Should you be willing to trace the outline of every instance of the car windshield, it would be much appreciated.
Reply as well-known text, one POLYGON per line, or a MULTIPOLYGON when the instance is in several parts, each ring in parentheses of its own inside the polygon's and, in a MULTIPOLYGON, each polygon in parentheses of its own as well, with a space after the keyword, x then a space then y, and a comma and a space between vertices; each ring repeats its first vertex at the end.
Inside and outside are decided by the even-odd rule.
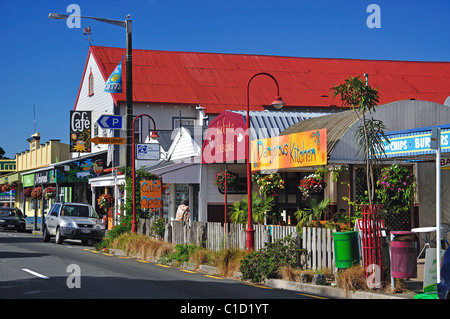
POLYGON ((0 216, 3 217, 22 217, 22 214, 20 210, 16 209, 5 209, 0 208, 0 216))
POLYGON ((99 218, 98 217, 98 216, 92 207, 91 206, 73 205, 67 204, 63 206, 61 216, 77 217, 99 218))

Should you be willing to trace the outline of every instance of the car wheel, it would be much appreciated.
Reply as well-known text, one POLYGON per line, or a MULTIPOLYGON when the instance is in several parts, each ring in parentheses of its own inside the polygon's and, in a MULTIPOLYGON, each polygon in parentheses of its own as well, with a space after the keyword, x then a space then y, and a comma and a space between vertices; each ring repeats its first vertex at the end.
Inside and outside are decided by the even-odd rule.
POLYGON ((55 241, 57 244, 62 244, 64 239, 60 232, 60 228, 57 228, 56 232, 56 236, 55 241))
POLYGON ((44 227, 43 236, 43 242, 49 242, 50 238, 50 236, 48 232, 47 227, 44 227))
POLYGON ((89 242, 89 240, 81 240, 82 245, 87 245, 89 242))

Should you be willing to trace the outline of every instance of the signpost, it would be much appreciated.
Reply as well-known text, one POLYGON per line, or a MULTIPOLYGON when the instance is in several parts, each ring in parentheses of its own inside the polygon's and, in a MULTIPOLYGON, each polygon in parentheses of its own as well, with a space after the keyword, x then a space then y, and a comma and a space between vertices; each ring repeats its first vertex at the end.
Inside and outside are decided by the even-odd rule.
POLYGON ((441 190, 441 173, 440 169, 441 159, 441 128, 437 127, 433 127, 432 129, 430 141, 430 148, 436 150, 436 252, 437 282, 440 283, 440 276, 441 254, 441 233, 440 229, 441 225, 441 198, 440 194, 441 190))
POLYGON ((122 116, 114 115, 102 115, 98 118, 97 122, 101 128, 106 129, 122 129, 122 116))
POLYGON ((120 145, 125 144, 126 139, 125 138, 111 137, 94 137, 96 138, 92 138, 91 141, 92 142, 96 144, 113 144, 120 145))

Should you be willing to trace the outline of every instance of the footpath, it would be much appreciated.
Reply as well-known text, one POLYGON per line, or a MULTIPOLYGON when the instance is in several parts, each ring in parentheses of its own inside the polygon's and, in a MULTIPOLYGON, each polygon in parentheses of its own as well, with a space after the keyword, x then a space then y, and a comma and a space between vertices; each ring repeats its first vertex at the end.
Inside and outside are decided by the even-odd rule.
POLYGON ((312 294, 316 294, 332 298, 345 299, 413 299, 415 295, 423 293, 423 275, 425 259, 418 259, 417 278, 413 278, 406 280, 406 289, 407 293, 398 293, 392 294, 371 292, 367 291, 354 291, 347 294, 344 289, 339 288, 326 285, 315 285, 276 279, 270 279, 265 283, 270 287, 275 288, 292 290, 312 294))

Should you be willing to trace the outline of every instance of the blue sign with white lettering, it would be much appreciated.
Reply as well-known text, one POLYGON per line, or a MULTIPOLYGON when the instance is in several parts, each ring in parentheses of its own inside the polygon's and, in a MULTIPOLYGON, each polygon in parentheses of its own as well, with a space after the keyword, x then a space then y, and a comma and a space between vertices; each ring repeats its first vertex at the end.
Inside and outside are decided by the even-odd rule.
MULTIPOLYGON (((397 132, 389 132, 386 134, 389 140, 389 143, 384 139, 384 150, 387 157, 406 156, 410 156, 428 154, 433 154, 436 152, 431 147, 431 128, 419 128, 419 129, 397 132)), ((449 125, 441 126, 441 131, 440 144, 442 153, 450 152, 450 129, 449 125)))
POLYGON ((122 116, 116 115, 101 115, 97 121, 97 122, 101 128, 106 129, 122 129, 122 116))

